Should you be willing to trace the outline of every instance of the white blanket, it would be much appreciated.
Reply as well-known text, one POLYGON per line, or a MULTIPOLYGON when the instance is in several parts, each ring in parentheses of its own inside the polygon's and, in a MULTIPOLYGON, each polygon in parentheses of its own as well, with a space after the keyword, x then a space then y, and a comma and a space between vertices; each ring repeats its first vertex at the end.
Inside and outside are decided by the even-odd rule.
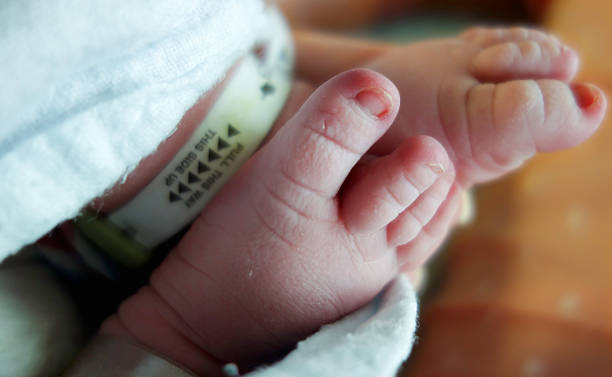
MULTIPOLYGON (((61 221, 74 217, 81 207, 123 177, 170 135, 186 110, 221 78, 234 61, 244 54, 267 29, 263 0, 2 0, 0 4, 0 171, 0 260, 43 235, 61 221)), ((383 298, 344 320, 329 326, 303 343, 282 362, 254 374, 260 377, 285 376, 392 376, 411 349, 415 324, 416 306, 413 289, 405 280, 398 280, 383 298)), ((21 328, 25 321, 37 321, 42 315, 35 310, 72 310, 66 307, 12 305, 3 307, 10 312, 0 324, 0 335, 12 330, 10 338, 0 336, 0 341, 42 344, 27 337, 47 339, 45 331, 19 333, 9 318, 19 319, 21 328)), ((11 371, 12 376, 48 376, 51 371, 43 366, 29 365, 27 371, 11 371)), ((64 349, 57 343, 58 347, 43 347, 29 352, 60 352, 64 349)), ((2 347, 7 352, 28 352, 24 347, 2 347)), ((52 333, 55 324, 48 322, 46 329, 52 333)), ((37 301, 36 294, 21 299, 37 301)))
POLYGON ((221 78, 233 62, 250 48, 265 28, 264 4, 256 0, 181 1, 173 0, 87 0, 5 0, 0 3, 0 170, 4 178, 0 181, 0 259, 40 237, 61 221, 74 217, 82 206, 111 186, 170 135, 186 110, 221 78))

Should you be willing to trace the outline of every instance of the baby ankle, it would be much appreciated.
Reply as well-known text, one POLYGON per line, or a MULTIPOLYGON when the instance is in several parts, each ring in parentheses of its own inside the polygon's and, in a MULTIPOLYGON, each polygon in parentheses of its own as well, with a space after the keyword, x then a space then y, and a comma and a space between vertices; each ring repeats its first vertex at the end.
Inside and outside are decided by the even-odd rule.
POLYGON ((198 375, 213 376, 222 376, 223 363, 214 357, 209 352, 198 345, 194 335, 185 333, 187 326, 181 323, 178 317, 169 318, 174 311, 151 287, 147 286, 122 303, 117 313, 106 319, 102 324, 100 330, 100 335, 111 336, 141 347, 158 356, 171 361, 182 368, 198 375))

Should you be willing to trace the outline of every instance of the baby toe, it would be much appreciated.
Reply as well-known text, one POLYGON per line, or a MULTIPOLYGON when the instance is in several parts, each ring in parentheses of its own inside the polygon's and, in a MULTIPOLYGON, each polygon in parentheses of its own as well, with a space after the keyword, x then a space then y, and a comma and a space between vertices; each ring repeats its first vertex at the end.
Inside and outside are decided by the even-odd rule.
POLYGON ((408 207, 391 222, 387 228, 387 242, 390 247, 396 247, 413 241, 423 230, 432 219, 446 199, 454 179, 454 169, 449 169, 443 174, 408 207))
POLYGON ((397 252, 398 263, 403 272, 413 271, 422 266, 440 246, 446 237, 452 225, 457 219, 459 211, 461 207, 461 190, 457 184, 453 184, 450 189, 445 199, 433 217, 423 228, 413 240, 396 248, 397 252))
POLYGON ((472 59, 471 72, 477 79, 487 82, 493 82, 523 78, 527 79, 548 78, 569 81, 576 73, 579 60, 577 54, 570 48, 553 40, 552 38, 541 40, 528 39, 517 41, 512 41, 495 44, 482 50, 472 59))
POLYGON ((508 42, 534 41, 537 42, 548 42, 561 45, 561 41, 555 36, 536 29, 521 27, 500 28, 478 27, 472 27, 463 32, 458 38, 476 45, 481 48, 487 48, 496 44, 508 42))
MULTIPOLYGON (((417 202, 422 204, 415 207, 417 219, 423 221, 428 220, 428 209, 422 207, 431 206, 438 207, 429 200, 420 201, 422 194, 431 190, 442 177, 453 173, 452 166, 444 148, 433 138, 425 136, 410 137, 405 141, 390 155, 377 160, 361 170, 355 177, 351 177, 348 185, 344 188, 341 205, 341 215, 349 231, 355 234, 367 234, 379 231, 393 221, 408 208, 417 202)), ((416 225, 420 228, 420 223, 416 225)))

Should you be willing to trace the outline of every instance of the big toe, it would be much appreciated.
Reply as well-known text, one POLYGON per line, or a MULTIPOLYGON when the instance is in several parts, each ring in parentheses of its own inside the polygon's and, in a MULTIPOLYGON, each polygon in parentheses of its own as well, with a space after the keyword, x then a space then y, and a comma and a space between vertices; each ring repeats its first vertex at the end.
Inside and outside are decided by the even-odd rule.
POLYGON ((394 85, 383 76, 371 70, 359 69, 339 74, 325 83, 314 92, 301 108, 258 154, 255 162, 259 167, 258 181, 264 182, 268 191, 278 199, 299 207, 294 209, 309 212, 316 200, 334 198, 344 181, 353 167, 370 147, 389 127, 396 115, 399 105, 399 94, 394 85))

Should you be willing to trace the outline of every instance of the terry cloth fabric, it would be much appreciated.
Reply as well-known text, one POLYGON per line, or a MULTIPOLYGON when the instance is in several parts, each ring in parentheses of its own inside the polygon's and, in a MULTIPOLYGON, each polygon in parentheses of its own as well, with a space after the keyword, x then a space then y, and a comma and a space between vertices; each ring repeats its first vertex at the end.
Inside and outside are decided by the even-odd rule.
POLYGON ((228 68, 266 32, 265 5, 262 0, 94 0, 5 0, 0 3, 0 118, 0 170, 4 178, 0 181, 0 260, 43 235, 61 221, 74 217, 83 205, 102 193, 125 175, 172 133, 180 118, 197 99, 223 77, 228 68))
MULTIPOLYGON (((265 7, 262 0, 5 0, 0 2, 0 163, 0 260, 41 236, 61 221, 74 217, 82 206, 111 186, 168 137, 184 113, 205 92, 221 79, 230 66, 267 33, 265 7)), ((256 377, 291 376, 392 376, 411 348, 416 317, 414 291, 405 279, 399 279, 379 298, 361 310, 332 325, 327 326, 304 342, 285 359, 267 369, 255 372, 256 377)), ((20 321, 39 321, 38 309, 15 304, 11 307, 20 321)), ((47 335, 41 330, 0 338, 0 350, 3 342, 24 342, 47 335)), ((30 350, 10 346, 16 352, 59 352, 63 347, 46 347, 30 350)), ((47 376, 47 370, 16 371, 12 376, 47 376)), ((46 321, 46 332, 61 324, 46 321)), ((15 329, 7 319, 2 326, 15 329)), ((37 301, 36 295, 19 298, 37 301)), ((0 267, 0 276, 7 271, 0 267)))

